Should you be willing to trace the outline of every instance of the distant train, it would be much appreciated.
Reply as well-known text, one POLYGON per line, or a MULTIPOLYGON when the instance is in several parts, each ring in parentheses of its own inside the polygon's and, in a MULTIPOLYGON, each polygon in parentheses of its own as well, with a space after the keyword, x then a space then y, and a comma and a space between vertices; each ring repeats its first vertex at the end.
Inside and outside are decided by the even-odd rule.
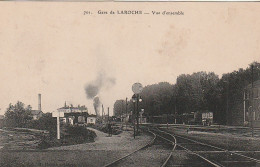
POLYGON ((202 123, 205 127, 205 125, 211 126, 209 125, 213 124, 213 112, 205 112, 203 113, 202 114, 202 123))
POLYGON ((177 115, 173 114, 165 114, 158 116, 152 116, 148 117, 148 122, 153 123, 157 123, 166 124, 167 122, 171 124, 175 123, 176 124, 181 124, 198 125, 209 126, 213 124, 213 112, 207 111, 196 111, 198 112, 185 113, 177 115))
POLYGON ((209 126, 213 124, 213 112, 207 111, 196 111, 198 112, 185 113, 180 116, 182 119, 182 123, 187 124, 201 125, 205 126, 209 126))

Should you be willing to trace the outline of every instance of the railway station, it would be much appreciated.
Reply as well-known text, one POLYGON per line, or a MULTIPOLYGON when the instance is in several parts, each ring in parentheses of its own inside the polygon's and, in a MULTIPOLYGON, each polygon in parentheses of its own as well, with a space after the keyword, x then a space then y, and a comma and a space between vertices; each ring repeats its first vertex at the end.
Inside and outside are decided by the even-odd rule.
POLYGON ((160 0, 160 2, 140 2, 141 0, 97 0, 101 2, 82 2, 91 0, 0 0, 0 78, 0 167, 260 167, 260 30, 260 2, 230 2, 246 0, 225 0, 229 2, 214 2, 219 0, 160 0), (193 2, 191 1, 211 1, 209 2, 193 2))
MULTIPOLYGON (((260 164, 259 139, 260 141, 260 129, 257 124, 258 118, 258 108, 254 107, 258 104, 259 80, 244 88, 244 95, 243 99, 244 109, 249 108, 243 111, 243 120, 250 122, 241 126, 220 125, 216 123, 214 117, 214 112, 207 110, 180 114, 174 113, 169 113, 156 116, 149 116, 144 105, 146 97, 142 94, 145 89, 140 82, 132 85, 133 96, 128 99, 115 102, 113 114, 109 115, 109 106, 105 115, 103 103, 100 107, 95 108, 96 115, 90 114, 88 108, 84 106, 73 107, 66 104, 52 113, 52 118, 57 135, 56 143, 48 144, 52 140, 51 138, 42 143, 42 137, 49 136, 50 132, 26 128, 5 128, 5 117, 2 117, 1 129, 2 139, 4 141, 11 140, 14 144, 3 144, 0 148, 0 157, 7 157, 0 163, 5 164, 14 158, 20 157, 18 161, 13 163, 16 165, 22 163, 28 166, 62 166, 66 165, 77 166, 102 166, 106 167, 115 166, 187 166, 206 167, 211 166, 220 167, 224 166, 231 167, 243 166, 255 167, 260 164), (85 139, 91 133, 95 136, 86 143, 85 139), (84 129, 87 130, 84 137, 80 131, 84 129), (105 157, 98 161, 95 160, 100 156, 105 157), (26 152, 18 151, 25 148, 26 152), (21 158, 23 153, 27 157, 21 158), (71 155, 78 157, 71 159, 71 155), (30 135, 25 134, 30 131, 30 135), (57 157, 61 160, 56 161, 57 157)), ((43 114, 36 119, 33 116, 32 120, 40 122, 46 116, 43 114)), ((41 97, 38 102, 41 109, 41 97)))

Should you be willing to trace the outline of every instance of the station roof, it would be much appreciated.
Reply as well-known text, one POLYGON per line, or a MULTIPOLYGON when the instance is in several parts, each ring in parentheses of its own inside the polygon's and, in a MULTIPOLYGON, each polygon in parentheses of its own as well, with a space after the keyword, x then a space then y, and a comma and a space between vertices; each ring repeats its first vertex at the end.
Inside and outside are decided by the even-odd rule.
POLYGON ((83 110, 87 110, 87 108, 85 107, 73 107, 65 106, 67 107, 62 107, 58 109, 76 109, 83 110))

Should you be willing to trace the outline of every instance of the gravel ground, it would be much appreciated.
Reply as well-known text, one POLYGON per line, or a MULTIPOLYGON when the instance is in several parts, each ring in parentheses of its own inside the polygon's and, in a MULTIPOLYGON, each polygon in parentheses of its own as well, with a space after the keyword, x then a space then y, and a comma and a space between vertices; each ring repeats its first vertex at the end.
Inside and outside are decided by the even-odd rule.
POLYGON ((137 149, 144 145, 149 141, 152 140, 152 137, 145 135, 138 136, 134 139, 132 135, 134 133, 131 131, 123 131, 121 134, 117 135, 113 135, 112 137, 108 137, 108 134, 102 132, 92 128, 87 128, 93 131, 97 134, 97 136, 94 143, 90 143, 74 145, 58 147, 49 148, 48 150, 113 150, 117 151, 121 150, 132 151, 137 149))
POLYGON ((143 150, 142 150, 132 155, 125 160, 114 166, 123 167, 135 167, 139 166, 146 167, 151 167, 156 166, 158 167, 162 165, 163 163, 167 158, 169 154, 169 150, 163 149, 162 147, 158 146, 153 146, 143 150))
POLYGON ((151 146, 141 150, 127 157, 118 163, 112 166, 125 167, 149 167, 158 166, 158 167, 162 165, 169 155, 172 149, 172 145, 166 142, 167 143, 159 141, 162 139, 156 139, 154 144, 151 146))
POLYGON ((142 135, 138 136, 134 139, 132 135, 133 132, 125 131, 118 135, 110 137, 107 137, 107 134, 101 132, 94 129, 90 129, 96 132, 97 136, 95 143, 90 143, 50 148, 46 150, 24 151, 0 151, 0 166, 20 166, 70 166, 80 166, 95 167, 102 166, 119 158, 131 152, 144 145, 151 140, 152 140, 152 136, 143 133, 142 135))
POLYGON ((178 149, 173 152, 172 156, 168 162, 166 166, 169 167, 175 166, 188 167, 209 167, 209 164, 205 162, 201 159, 195 155, 190 154, 183 150, 178 150, 178 149))

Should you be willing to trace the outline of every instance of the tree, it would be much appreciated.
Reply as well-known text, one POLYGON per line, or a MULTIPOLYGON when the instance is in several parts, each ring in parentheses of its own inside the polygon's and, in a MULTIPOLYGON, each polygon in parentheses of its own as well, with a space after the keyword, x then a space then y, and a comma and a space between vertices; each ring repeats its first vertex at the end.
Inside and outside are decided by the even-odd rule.
POLYGON ((175 86, 175 93, 174 93, 177 103, 177 110, 179 114, 201 111, 209 110, 214 111, 216 108, 216 94, 218 94, 217 90, 217 85, 219 81, 218 77, 215 73, 211 72, 208 73, 204 72, 197 72, 190 75, 187 75, 183 74, 179 76, 178 76, 176 85, 175 86))
POLYGON ((43 115, 38 119, 40 120, 32 120, 29 122, 28 123, 28 127, 30 128, 42 130, 46 130, 49 131, 52 136, 55 136, 56 132, 56 127, 57 129, 56 122, 56 117, 52 117, 52 113, 43 113, 43 115))
POLYGON ((10 103, 8 108, 7 109, 5 113, 5 118, 6 126, 11 127, 25 127, 28 122, 33 119, 31 112, 31 107, 30 105, 25 108, 25 104, 19 101, 14 105, 13 105, 10 103))
POLYGON ((123 115, 121 114, 125 114, 126 107, 126 103, 125 100, 116 100, 116 102, 114 104, 114 115, 117 116, 117 117, 123 115))
MULTIPOLYGON (((206 72, 202 71, 191 74, 182 74, 177 77, 176 84, 170 84, 166 82, 145 86, 141 94, 143 100, 140 104, 140 108, 145 108, 145 114, 149 116, 154 116, 166 114, 175 114, 181 115, 185 113, 189 113, 199 111, 210 111, 214 113, 214 122, 222 124, 226 124, 235 125, 243 123, 243 92, 246 86, 252 83, 252 81, 256 81, 260 79, 260 63, 256 62, 252 62, 245 70, 241 68, 230 73, 223 74, 221 78, 213 72, 206 72)), ((122 104, 119 100, 115 106, 116 113, 120 113, 122 109, 120 109, 122 104)), ((128 106, 128 111, 133 111, 133 104, 131 99, 128 106)))
POLYGON ((161 83, 145 86, 141 94, 142 101, 140 104, 140 108, 144 108, 145 114, 151 116, 164 114, 169 113, 172 111, 173 111, 173 85, 167 82, 159 82, 161 83))

